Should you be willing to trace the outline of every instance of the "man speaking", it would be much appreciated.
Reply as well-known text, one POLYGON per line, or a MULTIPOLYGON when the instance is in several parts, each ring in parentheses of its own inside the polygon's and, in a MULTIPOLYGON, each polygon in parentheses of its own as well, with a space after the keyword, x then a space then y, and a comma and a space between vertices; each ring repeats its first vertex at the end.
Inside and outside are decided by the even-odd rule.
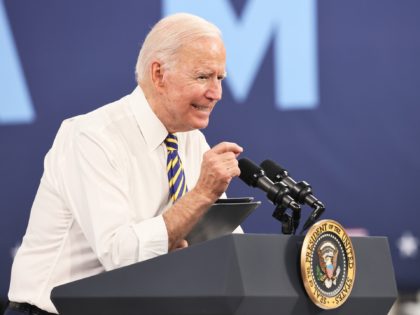
POLYGON ((87 114, 64 120, 44 163, 44 173, 32 208, 28 228, 13 263, 9 296, 9 306, 5 314, 48 314, 57 312, 50 299, 51 290, 56 286, 164 254, 172 250, 188 246, 185 236, 205 212, 226 190, 232 178, 240 174, 236 157, 243 151, 236 143, 223 142, 210 149, 200 130, 208 125, 210 114, 222 96, 221 82, 225 76, 225 50, 219 29, 203 19, 189 14, 176 14, 163 19, 154 26, 147 36, 140 51, 136 68, 137 86, 131 94, 87 114))

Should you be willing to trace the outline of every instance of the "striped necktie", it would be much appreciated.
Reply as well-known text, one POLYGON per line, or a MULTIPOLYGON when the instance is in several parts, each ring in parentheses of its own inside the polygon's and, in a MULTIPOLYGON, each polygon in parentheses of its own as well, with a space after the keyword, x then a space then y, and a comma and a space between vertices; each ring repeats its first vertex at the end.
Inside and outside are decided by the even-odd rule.
POLYGON ((177 137, 173 134, 169 133, 164 142, 167 148, 168 157, 167 158, 167 171, 169 183, 170 193, 170 197, 173 202, 182 197, 188 190, 187 186, 184 172, 181 160, 178 154, 178 142, 177 137))

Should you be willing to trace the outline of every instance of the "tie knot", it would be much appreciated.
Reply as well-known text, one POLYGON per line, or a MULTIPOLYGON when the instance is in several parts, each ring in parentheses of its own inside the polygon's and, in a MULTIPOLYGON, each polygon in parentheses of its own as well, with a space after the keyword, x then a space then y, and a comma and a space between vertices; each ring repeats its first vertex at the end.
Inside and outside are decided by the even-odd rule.
POLYGON ((169 133, 167 137, 165 138, 164 142, 166 146, 168 151, 177 151, 178 149, 178 144, 177 137, 173 134, 169 133))

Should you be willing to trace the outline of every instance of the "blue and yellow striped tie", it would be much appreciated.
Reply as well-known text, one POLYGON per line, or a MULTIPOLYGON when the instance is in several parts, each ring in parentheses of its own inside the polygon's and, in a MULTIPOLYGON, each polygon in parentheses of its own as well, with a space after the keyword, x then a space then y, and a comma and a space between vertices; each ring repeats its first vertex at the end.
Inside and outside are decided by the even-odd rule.
POLYGON ((168 155, 167 160, 167 171, 169 183, 170 193, 170 197, 173 202, 180 198, 188 191, 184 172, 181 160, 178 154, 178 142, 177 137, 173 134, 169 134, 164 141, 167 148, 168 155))

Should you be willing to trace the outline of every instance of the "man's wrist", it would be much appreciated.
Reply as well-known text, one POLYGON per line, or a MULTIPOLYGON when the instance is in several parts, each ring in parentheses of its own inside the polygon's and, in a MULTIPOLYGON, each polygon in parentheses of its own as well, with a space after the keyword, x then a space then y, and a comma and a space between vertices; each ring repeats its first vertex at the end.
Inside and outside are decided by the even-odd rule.
POLYGON ((209 191, 204 190, 199 188, 200 187, 195 187, 189 192, 190 198, 192 198, 197 205, 201 205, 205 207, 209 207, 215 202, 219 199, 220 196, 209 191))

